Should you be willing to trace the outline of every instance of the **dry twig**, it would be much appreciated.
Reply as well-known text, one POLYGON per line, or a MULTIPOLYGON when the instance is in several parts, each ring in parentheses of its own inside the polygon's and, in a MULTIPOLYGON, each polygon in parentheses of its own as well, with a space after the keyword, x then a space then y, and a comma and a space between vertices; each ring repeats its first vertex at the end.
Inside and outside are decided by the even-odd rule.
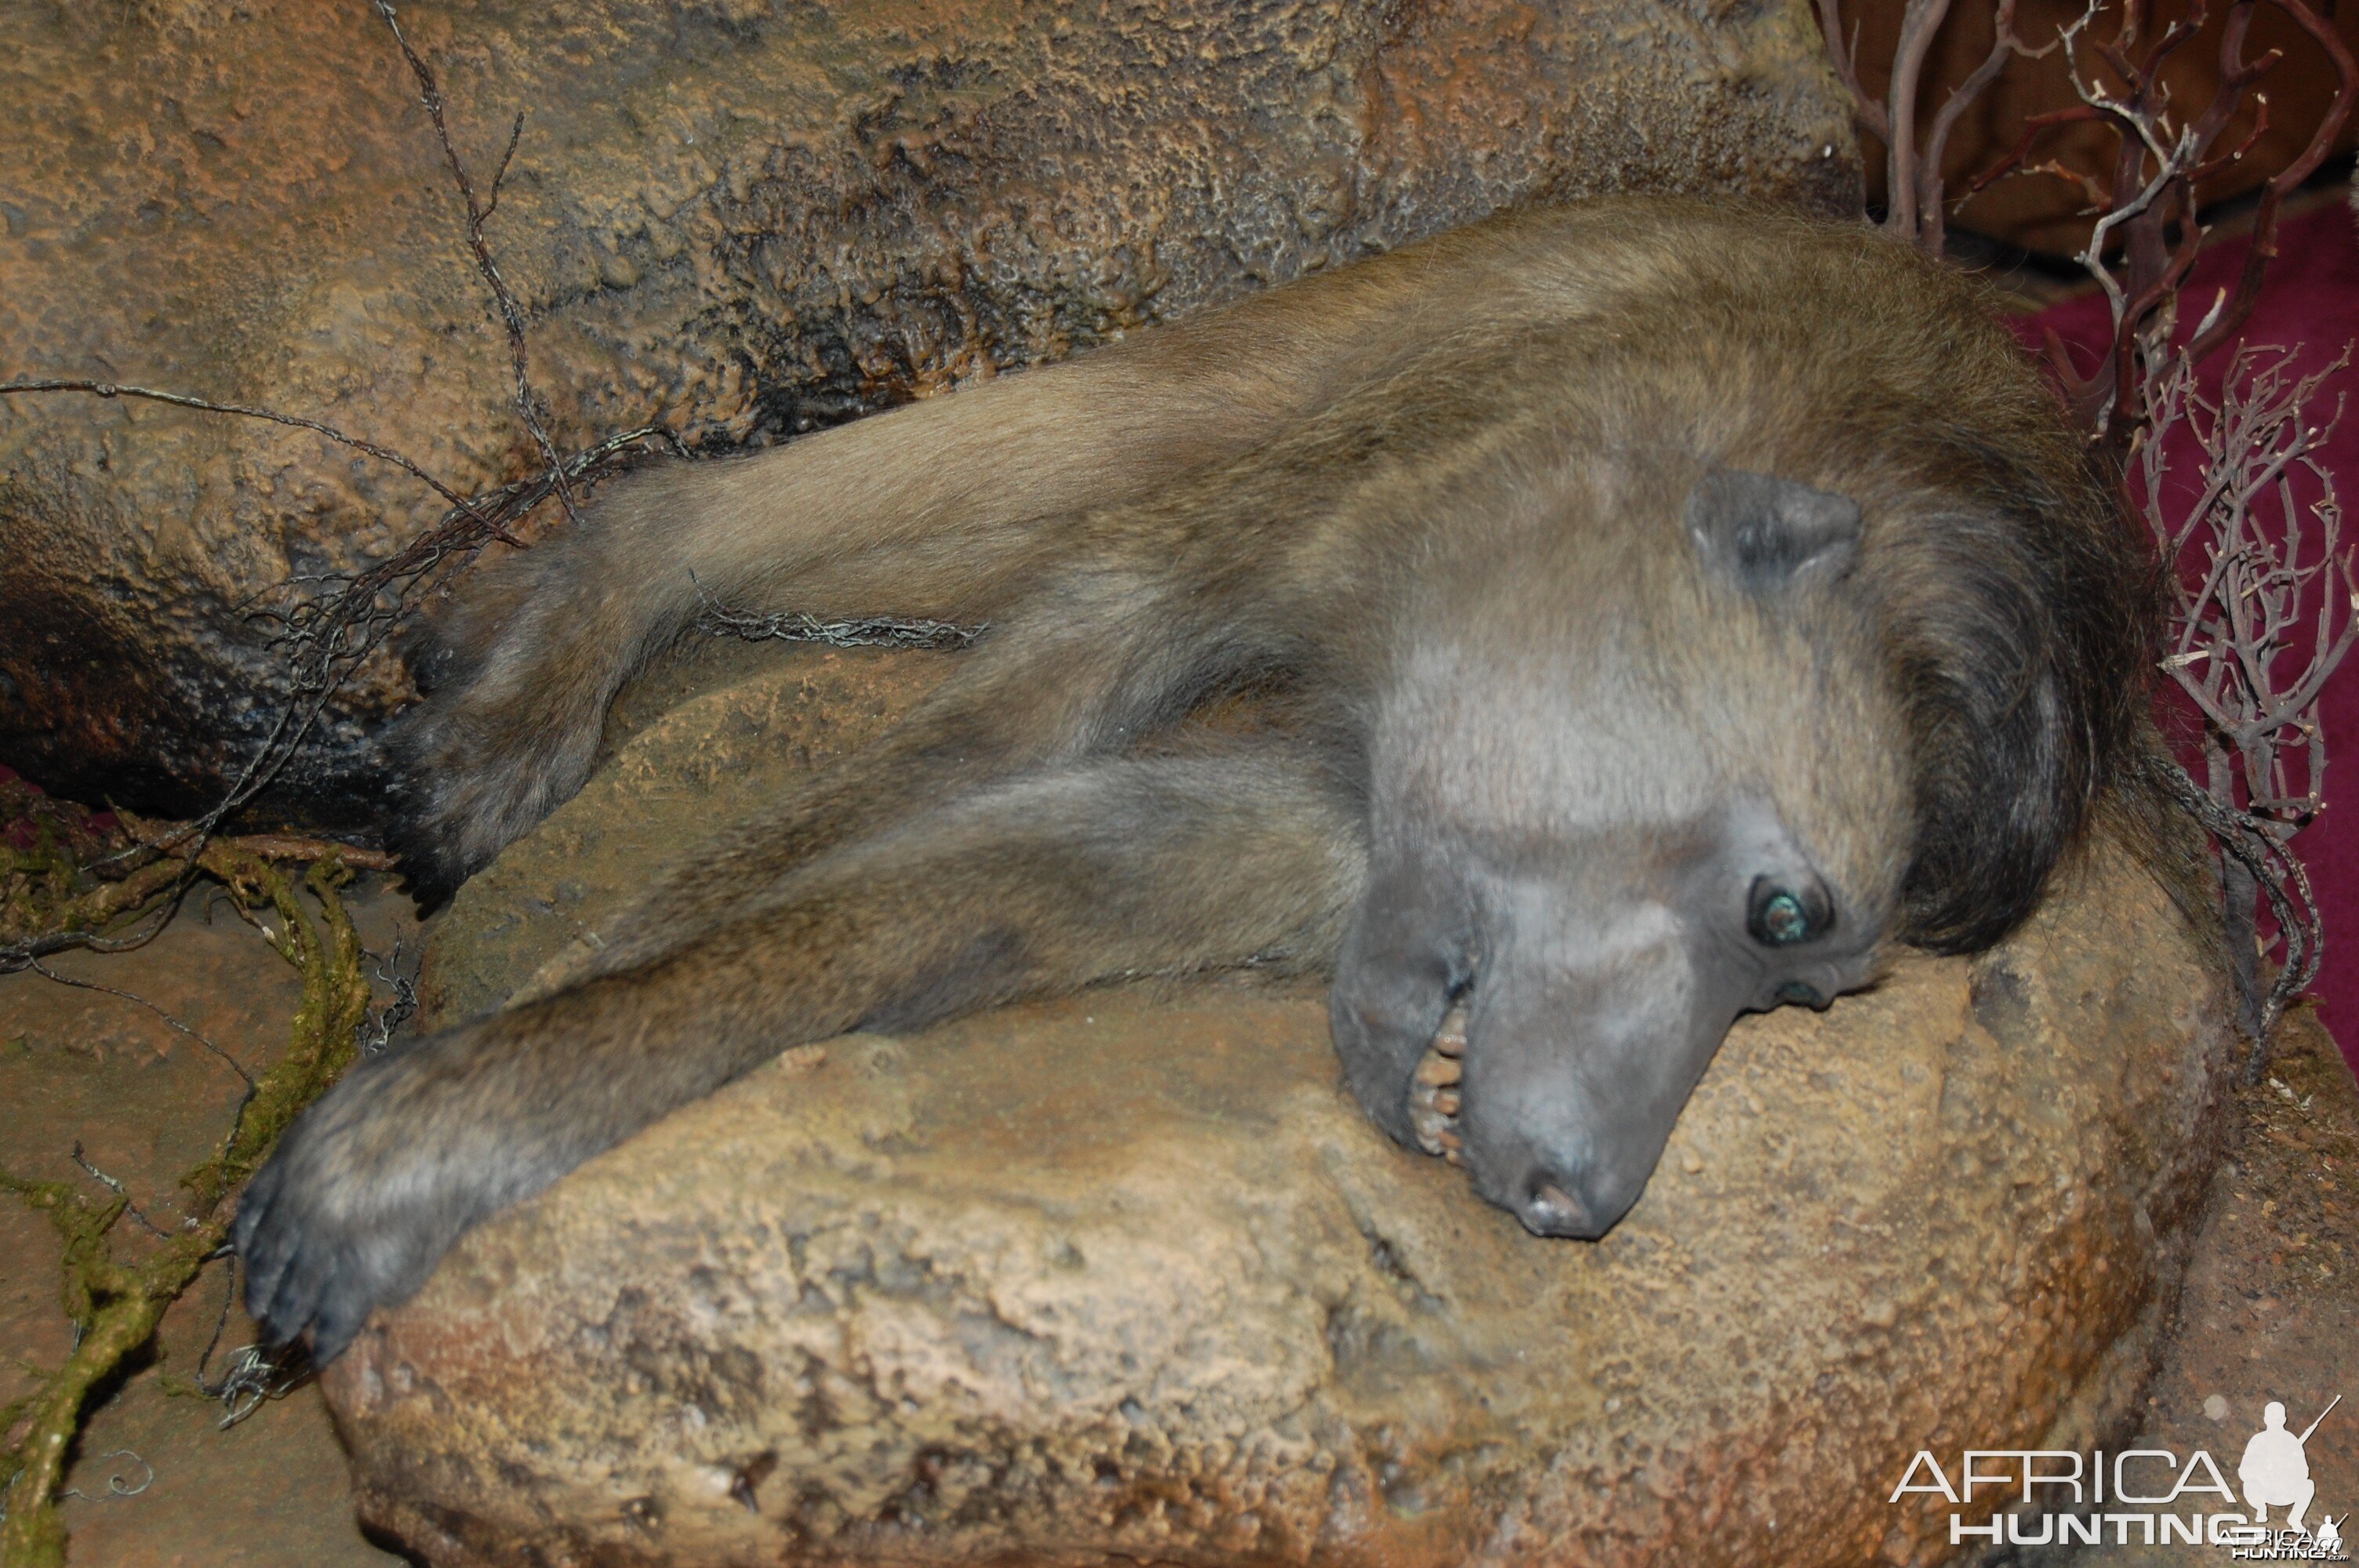
MULTIPOLYGON (((513 121, 506 149, 482 195, 452 140, 437 78, 403 33, 391 5, 376 0, 376 7, 419 84, 422 102, 462 204, 467 244, 506 332, 515 375, 515 407, 548 465, 538 475, 465 497, 401 453, 320 422, 275 410, 111 382, 56 378, 0 384, 0 394, 68 393, 146 399, 202 412, 259 419, 307 430, 397 468, 427 484, 450 505, 443 516, 397 554, 356 574, 289 579, 280 590, 334 583, 336 589, 253 612, 279 625, 272 643, 288 658, 288 680, 273 725, 217 803, 196 820, 162 828, 128 851, 168 851, 180 856, 181 868, 164 873, 150 868, 93 894, 92 903, 51 928, 0 945, 0 973, 71 946, 117 952, 149 941, 192 883, 196 855, 228 817, 269 785, 299 748, 346 680, 448 576, 492 541, 520 545, 514 528, 553 494, 571 517, 576 486, 596 477, 647 442, 681 446, 669 430, 650 426, 617 435, 568 458, 560 458, 543 425, 530 380, 524 314, 484 233, 521 136, 523 115, 513 121), (115 914, 132 906, 150 908, 148 924, 102 935, 115 914)), ((347 854, 348 864, 367 864, 363 852, 347 854)))
POLYGON ((2288 351, 2247 350, 2238 352, 2215 403, 2199 393, 2191 356, 2183 349, 2149 393, 2152 426, 2131 472, 2132 488, 2164 558, 2180 565, 2171 580, 2173 639, 2162 666, 2201 716, 2205 793, 2242 849, 2223 860, 2226 917, 2245 1031, 2256 1044, 2248 1072, 2257 1080, 2262 1047, 2288 1001, 2316 976, 2321 946, 2317 904, 2291 840, 2324 806, 2325 738, 2317 709, 2328 679, 2359 637, 2359 576, 2341 538, 2338 493, 2319 457, 2343 412, 2314 423, 2310 413, 2326 383, 2348 366, 2349 353, 2308 376, 2295 376, 2288 351), (2287 957, 2266 997, 2260 992, 2256 938, 2256 896, 2268 894, 2287 957), (2181 503, 2171 488, 2170 436, 2190 439, 2199 454, 2193 498, 2181 503))
POLYGON ((723 605, 707 592, 691 569, 690 576, 702 606, 697 624, 703 632, 751 641, 781 640, 843 647, 890 646, 912 648, 965 647, 989 628, 931 620, 879 616, 831 620, 798 611, 756 612, 735 610, 723 605))
POLYGON ((484 225, 497 208, 503 183, 519 143, 525 117, 520 110, 513 120, 506 147, 480 201, 468 167, 458 153, 448 128, 442 97, 435 73, 410 45, 388 0, 373 0, 419 84, 421 103, 427 112, 464 210, 468 246, 480 274, 484 277, 506 330, 513 365, 516 411, 541 454, 569 521, 578 516, 565 467, 542 424, 529 374, 527 341, 522 309, 504 277, 484 232, 484 225))
POLYGON ((2164 787, 2210 830, 2219 848, 2232 960, 2256 1078, 2283 1006, 2315 976, 2323 944, 2314 898, 2290 839, 2318 809, 2325 759, 2316 700, 2354 641, 2352 561, 2341 545, 2332 485, 2316 460, 2325 431, 2305 425, 2303 412, 2327 374, 2292 381, 2288 358, 2239 357, 2217 407, 2195 397, 2193 370, 2243 330, 2276 252, 2283 200, 2323 163, 2359 99, 2359 70, 2332 22, 2307 0, 2229 0, 2219 15, 2217 91, 2208 103, 2175 104, 2166 73, 2174 57, 2204 32, 2216 0, 2190 0, 2184 13, 2156 27, 2153 0, 2095 0, 2037 50, 2017 35, 2014 0, 1998 0, 1992 52, 1941 105, 1920 143, 1922 74, 1951 0, 1908 0, 1886 102, 1865 92, 1838 0, 1819 0, 1830 49, 1863 129, 1886 145, 1891 203, 1885 228, 1940 255, 1945 226, 1944 161, 1950 130, 2012 61, 2062 50, 2076 103, 2030 120, 2011 149, 1968 185, 1968 197, 2007 177, 2062 178, 2087 200, 2091 228, 2077 260, 2105 294, 2113 327, 2104 361, 2084 374, 2053 330, 2046 341, 2047 365, 2084 430, 2123 472, 2126 509, 2146 519, 2173 581, 2172 648, 2163 666, 2204 717, 2202 785, 2172 762, 2164 787), (2337 91, 2302 151, 2262 183, 2243 268, 2190 328, 2182 324, 2179 301, 2207 236, 2196 200, 2200 182, 2248 155, 2268 123, 2262 84, 2282 58, 2276 50, 2247 58, 2248 34, 2263 3, 2290 19, 2333 70, 2337 91), (2093 124, 2113 133, 2114 157, 2096 169, 2033 156, 2053 130, 2093 124), (2165 435, 2183 427, 2203 448, 2203 483, 2185 509, 2163 487, 2165 435), (2286 958, 2264 997, 2254 938, 2260 902, 2269 904, 2286 958), (2290 479, 2299 470, 2323 489, 2322 502, 2297 505, 2290 479), (2249 129, 2228 140, 2250 106, 2249 129))
POLYGON ((461 511, 472 511, 471 503, 404 455, 318 421, 266 408, 217 402, 187 395, 129 384, 92 380, 48 378, 0 384, 0 395, 53 393, 81 393, 106 399, 126 398, 151 401, 197 411, 238 416, 311 431, 345 447, 395 466, 422 481, 461 511))
POLYGON ((1968 198, 2004 178, 2037 175, 2065 179, 2090 201, 2091 232, 2077 260, 2106 293, 2115 330, 2105 361, 2084 375, 2058 340, 2049 341, 2049 365, 2082 422, 2114 455, 2125 460, 2150 417, 2139 388, 2167 373, 2179 328, 2178 300, 2206 236, 2197 204, 2198 183, 2245 157, 2268 123, 2263 83, 2282 59, 2278 50, 2246 58, 2247 40, 2256 14, 2265 3, 2294 23, 2335 73, 2336 92, 2301 152, 2263 183, 2252 222, 2250 251, 2235 285, 2212 303, 2185 346, 2198 363, 2235 339, 2251 312, 2276 247, 2283 200, 2329 157, 2359 97, 2359 68, 2331 21, 2307 0, 2229 0, 2221 14, 2216 95, 2192 111, 2174 103, 2166 73, 2176 55, 2204 32, 2215 0, 2191 0, 2185 13, 2155 29, 2154 0, 2097 0, 2037 49, 2017 33, 2015 0, 1997 0, 1992 51, 1941 104, 1919 140, 1925 69, 1952 0, 1908 0, 1886 100, 1876 101, 1862 85, 1854 45, 1845 37, 1841 0, 1820 0, 1821 18, 1837 72, 1854 97, 1856 122, 1886 146, 1890 206, 1883 227, 1939 256, 1947 227, 1944 161, 1951 129, 2014 60, 2063 52, 2076 104, 2029 120, 2013 148, 1968 184, 1968 198), (2114 155, 2094 170, 2033 155, 2052 130, 2092 123, 2113 133, 2114 155), (2224 139, 2251 108, 2251 125, 2234 144, 2224 139))

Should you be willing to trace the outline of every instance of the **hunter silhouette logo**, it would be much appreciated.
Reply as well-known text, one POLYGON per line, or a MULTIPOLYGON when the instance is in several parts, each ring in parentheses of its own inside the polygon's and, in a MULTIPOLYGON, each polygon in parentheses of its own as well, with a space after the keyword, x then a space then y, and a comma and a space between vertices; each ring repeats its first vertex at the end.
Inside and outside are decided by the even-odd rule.
MULTIPOLYGON (((2209 1544, 2238 1562, 2350 1562, 2342 1526, 2351 1516, 2308 1518, 2318 1493, 2306 1444, 2343 1400, 2338 1393, 2299 1433, 2290 1430, 2284 1402, 2266 1403, 2262 1426, 2244 1445, 2234 1487, 2212 1454, 2199 1448, 2182 1457, 2167 1449, 1966 1451, 1951 1473, 1930 1450, 1917 1453, 1888 1500, 1897 1505, 1914 1493, 1940 1498, 1952 1507, 1948 1519, 1950 1544, 2130 1546, 2209 1544), (2284 1509, 2280 1525, 2271 1526, 2272 1509, 2284 1509)), ((2208 1414, 2222 1420, 2226 1401, 2215 1399, 2208 1414)))
POLYGON ((2286 1526, 2299 1530, 2304 1528, 2304 1512, 2315 1497, 2316 1486, 2310 1475, 2305 1444, 2342 1398, 2339 1394, 2298 1438, 2286 1430, 2287 1408, 2279 1401, 2270 1401, 2264 1410, 2264 1428, 2247 1442, 2238 1469, 2238 1476, 2256 1524, 2267 1524, 2269 1507, 2287 1507, 2286 1526))

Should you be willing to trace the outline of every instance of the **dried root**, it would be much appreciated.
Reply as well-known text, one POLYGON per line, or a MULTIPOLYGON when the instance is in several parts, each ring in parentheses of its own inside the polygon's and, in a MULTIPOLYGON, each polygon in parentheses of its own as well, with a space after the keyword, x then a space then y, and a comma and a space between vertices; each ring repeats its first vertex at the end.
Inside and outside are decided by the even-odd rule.
MULTIPOLYGON (((87 1399, 129 1358, 151 1343, 166 1310, 225 1246, 233 1214, 223 1201, 265 1159, 284 1130, 349 1064, 371 1000, 361 946, 338 894, 352 874, 334 854, 317 861, 299 880, 312 898, 303 899, 295 874, 233 839, 215 838, 196 853, 193 869, 221 882, 243 908, 275 910, 282 937, 273 946, 302 976, 303 992, 286 1053, 250 1088, 215 1155, 179 1178, 189 1220, 136 1266, 114 1260, 110 1234, 130 1207, 127 1195, 111 1189, 103 1201, 69 1184, 30 1180, 0 1170, 0 1185, 47 1215, 64 1243, 62 1300, 76 1330, 76 1350, 30 1394, 0 1412, 0 1433, 25 1422, 23 1433, 0 1453, 5 1491, 0 1504, 0 1564, 7 1568, 63 1568, 66 1536, 55 1507, 87 1399)), ((159 861, 176 878, 182 867, 159 861)))

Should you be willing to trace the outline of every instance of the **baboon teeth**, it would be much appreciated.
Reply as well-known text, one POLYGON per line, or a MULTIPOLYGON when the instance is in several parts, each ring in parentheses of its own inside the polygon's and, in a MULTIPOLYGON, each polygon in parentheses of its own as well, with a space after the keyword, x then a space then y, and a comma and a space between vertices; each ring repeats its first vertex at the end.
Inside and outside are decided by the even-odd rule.
POLYGON ((1462 1003, 1451 1008, 1440 1025, 1430 1049, 1447 1058, 1455 1059, 1463 1058, 1467 1049, 1467 1011, 1462 1003))
POLYGON ((1462 1102, 1457 1085, 1462 1080, 1466 1020, 1463 1007, 1455 1007, 1448 1013, 1414 1072, 1409 1097, 1409 1118, 1419 1149, 1461 1164, 1463 1145, 1455 1119, 1462 1102))

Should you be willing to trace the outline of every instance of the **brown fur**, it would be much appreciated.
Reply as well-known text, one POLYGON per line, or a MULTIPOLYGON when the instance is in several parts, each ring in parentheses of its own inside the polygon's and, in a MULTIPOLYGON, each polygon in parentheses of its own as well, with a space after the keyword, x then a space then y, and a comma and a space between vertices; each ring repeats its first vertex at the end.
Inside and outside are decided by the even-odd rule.
POLYGON ((403 841, 420 886, 445 892, 581 784, 614 688, 714 596, 736 607, 989 622, 955 675, 894 733, 654 890, 572 984, 371 1063, 302 1120, 245 1203, 239 1227, 257 1316, 332 1355, 372 1305, 408 1293, 458 1233, 648 1121, 795 1044, 860 1027, 894 1027, 1113 977, 1261 962, 1332 969, 1345 1076, 1378 1123, 1405 1139, 1408 1074, 1450 1004, 1473 1010, 1462 1115, 1476 1187, 1546 1235, 1597 1235, 1635 1200, 1680 1105, 1736 1011, 1862 985, 1894 936, 1949 950, 1987 946, 2024 915, 2133 741, 2147 648, 2148 568, 2054 402, 1969 287, 1866 232, 1680 202, 1632 200, 1516 215, 1294 286, 1053 369, 988 384, 736 461, 666 467, 617 482, 577 533, 486 571, 424 666, 440 684, 398 738, 414 811, 403 841), (1270 704, 1260 732, 1167 743, 1191 711, 1241 690, 1270 704), (1791 946, 1765 940, 1762 900, 1787 891, 1816 913, 1791 946))

